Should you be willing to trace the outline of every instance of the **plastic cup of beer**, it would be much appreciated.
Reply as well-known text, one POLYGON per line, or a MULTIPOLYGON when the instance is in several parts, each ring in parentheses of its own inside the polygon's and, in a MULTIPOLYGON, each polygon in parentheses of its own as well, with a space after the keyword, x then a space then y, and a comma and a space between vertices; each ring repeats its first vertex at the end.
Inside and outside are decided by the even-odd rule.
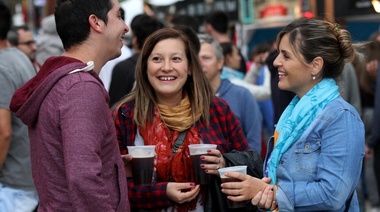
MULTIPOLYGON (((225 177, 225 173, 230 172, 238 172, 244 174, 248 173, 247 172, 247 166, 243 165, 241 166, 234 166, 223 168, 221 168, 217 171, 219 171, 220 177, 222 181, 222 183, 229 182, 238 182, 241 180, 234 178, 230 178, 226 176, 225 177)), ((241 208, 246 206, 247 205, 247 201, 235 202, 231 200, 227 199, 227 204, 229 208, 241 208)))
POLYGON ((154 165, 155 145, 148 145, 144 146, 127 146, 128 150, 128 153, 132 155, 133 156, 132 163, 132 172, 133 180, 135 185, 142 185, 149 186, 151 185, 153 173, 154 165))
POLYGON ((192 162, 195 178, 195 182, 196 184, 205 185, 209 183, 209 181, 210 175, 205 172, 205 170, 200 167, 201 164, 205 164, 206 162, 201 160, 200 157, 203 155, 208 155, 207 150, 212 149, 216 149, 217 145, 215 144, 190 144, 189 147, 190 155, 192 162))

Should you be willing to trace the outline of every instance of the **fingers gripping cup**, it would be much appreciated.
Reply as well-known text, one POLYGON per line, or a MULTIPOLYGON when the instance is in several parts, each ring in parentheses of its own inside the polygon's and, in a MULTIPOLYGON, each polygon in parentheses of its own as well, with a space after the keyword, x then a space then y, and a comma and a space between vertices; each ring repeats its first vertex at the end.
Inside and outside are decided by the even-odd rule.
MULTIPOLYGON (((219 171, 220 177, 222 181, 222 183, 229 182, 238 182, 241 180, 234 178, 227 178, 229 177, 225 176, 225 173, 230 172, 240 172, 238 173, 246 174, 247 172, 247 166, 231 166, 233 167, 220 168, 219 171)), ((235 202, 228 199, 227 198, 227 203, 229 208, 241 208, 246 206, 247 205, 247 201, 235 202)))
POLYGON ((217 145, 213 144, 192 144, 190 145, 189 146, 190 156, 191 158, 194 171, 195 179, 195 183, 203 185, 208 184, 210 176, 206 173, 204 169, 201 168, 201 164, 207 163, 199 158, 203 155, 208 155, 207 150, 212 149, 216 149, 217 145))
POLYGON ((128 153, 132 155, 133 156, 132 163, 132 170, 133 180, 135 185, 142 185, 149 186, 151 185, 154 165, 155 145, 148 145, 146 146, 127 146, 128 150, 128 153))

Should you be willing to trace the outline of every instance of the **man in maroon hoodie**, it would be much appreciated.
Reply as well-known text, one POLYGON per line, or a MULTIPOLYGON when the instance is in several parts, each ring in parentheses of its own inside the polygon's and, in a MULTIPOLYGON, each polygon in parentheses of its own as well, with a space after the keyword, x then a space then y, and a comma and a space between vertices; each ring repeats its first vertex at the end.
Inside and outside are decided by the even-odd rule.
POLYGON ((121 54, 122 42, 125 34, 129 29, 121 18, 120 7, 118 0, 94 0, 90 1, 76 0, 57 0, 55 15, 58 33, 66 50, 61 56, 48 58, 36 76, 29 81, 14 94, 10 107, 23 122, 28 125, 31 147, 31 155, 33 178, 40 200, 39 211, 130 211, 127 193, 126 178, 122 161, 117 143, 114 124, 108 108, 109 97, 98 75, 101 68, 108 60, 115 58, 121 54))

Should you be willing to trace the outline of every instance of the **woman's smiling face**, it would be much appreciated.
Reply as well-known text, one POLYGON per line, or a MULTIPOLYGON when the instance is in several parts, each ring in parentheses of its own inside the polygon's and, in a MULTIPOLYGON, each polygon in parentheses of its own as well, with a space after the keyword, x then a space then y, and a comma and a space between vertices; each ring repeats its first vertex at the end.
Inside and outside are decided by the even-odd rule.
POLYGON ((279 53, 273 64, 278 68, 279 80, 278 87, 282 90, 286 90, 291 91, 297 94, 297 96, 301 98, 305 94, 316 84, 312 79, 312 66, 308 65, 301 61, 300 56, 295 53, 289 41, 289 34, 285 34, 281 39, 278 47, 279 53))
POLYGON ((185 46, 183 42, 179 39, 170 38, 162 40, 156 44, 151 53, 148 59, 147 66, 147 71, 148 79, 153 88, 156 92, 157 102, 161 104, 174 106, 178 104, 182 99, 182 93, 184 84, 185 84, 189 74, 188 65, 188 61, 186 55, 185 46))

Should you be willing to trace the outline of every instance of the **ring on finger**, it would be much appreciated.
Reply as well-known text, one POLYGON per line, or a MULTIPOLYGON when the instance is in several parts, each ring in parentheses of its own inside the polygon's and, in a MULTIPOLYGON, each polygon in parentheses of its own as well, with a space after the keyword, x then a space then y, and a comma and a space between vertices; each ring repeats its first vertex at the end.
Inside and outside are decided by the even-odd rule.
POLYGON ((216 168, 218 170, 220 168, 218 164, 216 168))

